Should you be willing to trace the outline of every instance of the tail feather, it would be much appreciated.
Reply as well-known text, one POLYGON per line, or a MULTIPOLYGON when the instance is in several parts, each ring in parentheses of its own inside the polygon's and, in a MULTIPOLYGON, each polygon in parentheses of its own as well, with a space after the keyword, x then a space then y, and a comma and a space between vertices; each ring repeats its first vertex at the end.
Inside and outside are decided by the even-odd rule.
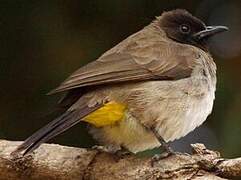
POLYGON ((94 107, 88 107, 84 109, 71 111, 67 111, 62 115, 51 122, 36 132, 24 141, 12 154, 17 154, 21 152, 23 152, 23 156, 24 155, 31 153, 43 143, 49 140, 63 132, 70 128, 81 121, 81 119, 92 112, 96 110, 101 106, 98 105, 94 107))

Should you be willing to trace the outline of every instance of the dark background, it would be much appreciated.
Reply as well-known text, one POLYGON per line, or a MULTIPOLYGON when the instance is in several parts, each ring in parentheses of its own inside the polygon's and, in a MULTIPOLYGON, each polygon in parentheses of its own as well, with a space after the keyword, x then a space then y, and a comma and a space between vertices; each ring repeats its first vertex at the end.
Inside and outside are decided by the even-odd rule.
MULTIPOLYGON (((189 143, 204 142, 206 146, 220 151, 227 157, 241 156, 241 1, 227 0, 132 0, 90 0, 81 1, 73 0, 69 1, 63 0, 42 1, 30 0, 0 0, 0 80, 1 84, 0 91, 0 139, 22 140, 51 120, 45 116, 51 112, 59 96, 45 96, 47 92, 54 88, 71 73, 79 67, 95 59, 108 49, 149 23, 163 11, 178 8, 186 9, 203 20, 209 25, 225 25, 231 28, 229 32, 216 36, 212 41, 212 46, 211 50, 218 67, 218 85, 213 113, 203 125, 185 138, 172 144, 176 150, 189 151, 189 143)), ((52 141, 52 142, 68 145, 85 147, 91 145, 85 130, 78 125, 52 141)))

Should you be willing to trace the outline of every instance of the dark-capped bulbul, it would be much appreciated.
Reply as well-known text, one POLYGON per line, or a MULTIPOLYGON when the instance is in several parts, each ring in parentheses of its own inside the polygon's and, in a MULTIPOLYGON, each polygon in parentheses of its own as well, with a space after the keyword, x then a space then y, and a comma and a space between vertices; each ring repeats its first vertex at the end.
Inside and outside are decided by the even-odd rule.
POLYGON ((65 112, 41 129, 25 140, 13 153, 19 153, 26 154, 31 152, 45 142, 68 129, 78 123, 88 123, 90 132, 94 138, 104 145, 116 147, 122 147, 133 153, 161 146, 165 147, 167 151, 171 151, 169 147, 166 143, 182 137, 202 124, 211 112, 215 98, 216 80, 216 66, 208 50, 208 39, 216 34, 227 30, 228 28, 224 26, 206 26, 202 21, 195 17, 185 10, 178 9, 171 11, 165 12, 151 23, 136 33, 130 36, 105 53, 96 60, 79 69, 67 78, 61 85, 51 92, 50 94, 64 92, 65 94, 58 106, 65 106, 65 112))

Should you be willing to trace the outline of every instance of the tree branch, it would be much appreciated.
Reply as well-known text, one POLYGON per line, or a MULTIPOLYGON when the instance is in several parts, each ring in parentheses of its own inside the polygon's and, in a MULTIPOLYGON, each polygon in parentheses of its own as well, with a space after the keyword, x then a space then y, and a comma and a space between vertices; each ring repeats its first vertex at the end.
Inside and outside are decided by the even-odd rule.
POLYGON ((126 179, 130 180, 135 179, 189 179, 218 179, 231 178, 241 176, 241 158, 231 159, 225 159, 221 158, 219 153, 217 152, 206 149, 204 145, 200 144, 196 144, 192 145, 193 151, 193 155, 182 154, 178 154, 161 160, 153 165, 151 163, 151 158, 142 158, 134 156, 134 155, 121 158, 114 155, 93 150, 63 146, 52 144, 43 144, 31 155, 24 157, 13 157, 9 154, 21 143, 19 142, 0 140, 0 179, 8 180, 33 179, 39 180, 46 179, 54 179, 65 180, 69 179, 73 180, 78 179, 116 179, 114 180, 126 179))

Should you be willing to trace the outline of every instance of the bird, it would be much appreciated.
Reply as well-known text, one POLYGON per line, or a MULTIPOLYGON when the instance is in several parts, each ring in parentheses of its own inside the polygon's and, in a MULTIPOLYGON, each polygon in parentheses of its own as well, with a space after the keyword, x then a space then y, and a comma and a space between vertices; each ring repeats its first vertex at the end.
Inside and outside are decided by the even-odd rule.
POLYGON ((162 147, 168 152, 172 152, 169 143, 186 135, 204 122, 212 111, 216 88, 216 65, 210 53, 210 38, 217 34, 228 30, 227 26, 208 26, 201 20, 194 16, 186 10, 182 9, 177 9, 169 11, 165 11, 148 25, 139 31, 131 35, 103 54, 97 59, 80 68, 72 74, 55 89, 48 94, 62 93, 62 97, 57 106, 64 108, 63 113, 36 132, 15 149, 13 153, 25 155, 31 153, 43 143, 48 141, 73 126, 79 123, 85 123, 88 125, 89 133, 101 144, 107 147, 112 147, 118 149, 124 149, 132 153, 136 153, 158 147, 162 147))

